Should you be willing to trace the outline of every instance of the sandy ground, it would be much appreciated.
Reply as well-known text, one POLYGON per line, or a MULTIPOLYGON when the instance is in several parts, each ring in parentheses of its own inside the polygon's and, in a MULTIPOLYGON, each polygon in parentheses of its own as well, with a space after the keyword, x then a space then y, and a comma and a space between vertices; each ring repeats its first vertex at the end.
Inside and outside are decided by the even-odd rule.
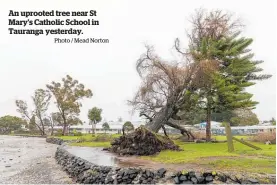
POLYGON ((55 161, 54 157, 57 145, 46 143, 44 138, 31 138, 12 136, 0 136, 0 183, 3 184, 65 184, 63 183, 69 184, 73 182, 68 176, 55 161))

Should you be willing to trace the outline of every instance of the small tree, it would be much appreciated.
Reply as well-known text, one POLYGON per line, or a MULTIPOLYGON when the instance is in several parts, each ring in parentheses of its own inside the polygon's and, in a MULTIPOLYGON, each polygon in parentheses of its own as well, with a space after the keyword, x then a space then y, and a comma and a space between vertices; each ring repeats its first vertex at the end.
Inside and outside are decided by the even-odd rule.
POLYGON ((26 118, 31 122, 37 126, 41 133, 41 135, 45 135, 45 124, 43 120, 44 119, 46 115, 45 114, 48 109, 49 103, 50 103, 51 95, 49 91, 42 89, 37 89, 34 96, 32 96, 33 103, 35 108, 34 109, 31 113, 29 113, 28 108, 28 106, 26 102, 22 100, 16 100, 17 111, 24 117, 22 118, 26 118), (34 118, 33 118, 34 115, 38 120, 38 121, 34 118), (32 118, 34 119, 32 120, 31 120, 32 118))
POLYGON ((106 122, 104 123, 103 123, 102 127, 105 131, 106 134, 106 130, 109 130, 110 128, 109 124, 106 122))
POLYGON ((60 113, 58 112, 53 112, 55 113, 51 113, 49 117, 48 115, 48 119, 50 124, 49 126, 51 127, 51 135, 53 135, 54 131, 54 126, 60 126, 64 125, 62 123, 62 117, 60 113))
POLYGON ((92 133, 95 134, 95 130, 96 124, 100 122, 102 119, 101 115, 102 111, 102 109, 95 107, 94 107, 88 111, 88 119, 90 120, 92 127, 92 133))
POLYGON ((133 124, 129 121, 128 121, 124 123, 122 130, 123 130, 123 133, 124 135, 126 130, 128 132, 134 130, 134 128, 133 124))
POLYGON ((51 84, 46 85, 46 86, 52 93, 55 99, 55 102, 57 106, 60 115, 62 119, 63 130, 63 134, 64 136, 69 125, 83 124, 82 123, 78 117, 80 112, 80 108, 82 105, 80 101, 84 98, 88 98, 92 97, 92 93, 90 89, 85 89, 85 86, 72 78, 71 76, 67 75, 66 77, 62 79, 62 83, 53 81, 51 84))

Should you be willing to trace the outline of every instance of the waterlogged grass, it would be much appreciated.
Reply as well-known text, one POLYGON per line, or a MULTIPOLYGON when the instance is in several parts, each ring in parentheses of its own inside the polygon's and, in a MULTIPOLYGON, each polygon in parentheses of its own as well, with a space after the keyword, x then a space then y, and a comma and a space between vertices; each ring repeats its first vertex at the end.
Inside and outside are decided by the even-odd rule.
POLYGON ((112 146, 110 144, 110 142, 82 142, 80 143, 70 143, 70 146, 74 146, 85 147, 108 147, 112 146))

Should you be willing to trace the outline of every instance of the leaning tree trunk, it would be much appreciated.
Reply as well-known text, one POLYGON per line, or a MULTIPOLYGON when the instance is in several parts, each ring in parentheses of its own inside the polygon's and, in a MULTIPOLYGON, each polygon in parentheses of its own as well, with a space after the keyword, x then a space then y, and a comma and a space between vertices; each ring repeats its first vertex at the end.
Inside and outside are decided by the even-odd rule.
MULTIPOLYGON (((181 126, 171 121, 170 120, 175 113, 173 107, 168 105, 162 109, 161 110, 151 122, 146 126, 150 131, 158 133, 157 132, 165 125, 167 125, 174 128, 178 130, 180 130, 181 134, 184 135, 186 134, 188 137, 188 139, 192 138, 193 139, 195 138, 192 133, 181 126)), ((165 129, 164 127, 163 129, 165 129)))
POLYGON ((164 126, 170 118, 171 116, 171 114, 168 114, 168 111, 162 109, 151 122, 152 123, 150 123, 146 126, 150 131, 158 133, 157 132, 162 128, 163 124, 164 126))

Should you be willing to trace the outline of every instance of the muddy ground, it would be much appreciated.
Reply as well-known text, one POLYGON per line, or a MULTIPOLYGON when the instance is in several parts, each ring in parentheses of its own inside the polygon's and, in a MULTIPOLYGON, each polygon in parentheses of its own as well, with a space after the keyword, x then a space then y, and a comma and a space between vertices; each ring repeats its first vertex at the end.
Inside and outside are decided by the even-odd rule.
POLYGON ((63 183, 69 184, 73 182, 68 176, 55 161, 54 157, 57 145, 51 144, 45 142, 45 138, 32 138, 13 136, 0 136, 0 182, 3 184, 64 184, 63 183))

